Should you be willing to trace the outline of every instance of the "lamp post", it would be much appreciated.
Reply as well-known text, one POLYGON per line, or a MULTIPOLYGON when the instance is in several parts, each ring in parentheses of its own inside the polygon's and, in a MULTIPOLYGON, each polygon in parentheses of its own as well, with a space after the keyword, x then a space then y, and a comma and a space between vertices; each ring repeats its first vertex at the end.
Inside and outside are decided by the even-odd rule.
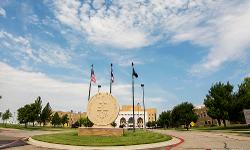
POLYGON ((70 119, 71 127, 73 123, 72 116, 73 110, 71 110, 70 113, 70 119))
POLYGON ((139 122, 139 111, 140 103, 139 102, 137 103, 138 113, 137 124, 140 129, 139 122))
POLYGON ((98 85, 98 94, 100 91, 101 85, 98 85))
POLYGON ((144 122, 143 128, 146 129, 146 125, 145 114, 145 108, 144 95, 144 84, 141 84, 143 95, 143 107, 144 115, 143 124, 144 122))
POLYGON ((13 120, 13 124, 15 124, 15 113, 14 111, 13 120))

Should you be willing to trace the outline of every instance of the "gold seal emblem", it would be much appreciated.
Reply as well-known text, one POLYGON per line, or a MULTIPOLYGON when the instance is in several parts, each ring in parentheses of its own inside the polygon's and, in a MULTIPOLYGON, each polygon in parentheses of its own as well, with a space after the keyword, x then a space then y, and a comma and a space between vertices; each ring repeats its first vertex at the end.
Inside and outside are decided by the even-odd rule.
POLYGON ((106 126, 114 122, 118 115, 119 111, 119 105, 117 101, 111 94, 107 93, 98 93, 92 97, 88 103, 87 110, 87 115, 90 120, 91 121, 97 126, 106 126))

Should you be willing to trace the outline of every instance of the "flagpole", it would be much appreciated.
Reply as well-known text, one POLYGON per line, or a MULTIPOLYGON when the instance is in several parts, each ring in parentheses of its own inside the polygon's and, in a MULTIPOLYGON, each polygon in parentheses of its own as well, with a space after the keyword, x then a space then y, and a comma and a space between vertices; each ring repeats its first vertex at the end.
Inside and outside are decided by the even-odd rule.
POLYGON ((134 73, 133 75, 134 71, 134 65, 132 61, 132 93, 133 107, 133 132, 135 132, 135 124, 134 111, 134 73))
MULTIPOLYGON (((92 72, 90 75, 90 80, 89 89, 88 102, 90 99, 91 87, 92 83, 91 85, 92 80, 91 82, 92 72)), ((93 63, 91 66, 91 71, 93 68, 93 63)))
POLYGON ((110 95, 112 92, 112 62, 111 64, 111 68, 110 72, 111 70, 110 75, 110 95))
POLYGON ((143 93, 143 104, 144 118, 144 122, 143 120, 144 126, 143 124, 144 129, 146 129, 146 125, 145 112, 145 108, 144 95, 144 84, 141 84, 142 89, 143 93))

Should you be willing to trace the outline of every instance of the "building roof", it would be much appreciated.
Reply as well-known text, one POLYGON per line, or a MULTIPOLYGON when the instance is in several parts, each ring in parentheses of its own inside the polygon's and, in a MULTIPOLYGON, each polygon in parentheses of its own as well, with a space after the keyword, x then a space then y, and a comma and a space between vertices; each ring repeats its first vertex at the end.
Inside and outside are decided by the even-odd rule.
POLYGON ((200 109, 205 107, 205 105, 201 104, 203 105, 198 105, 193 108, 195 109, 200 109))

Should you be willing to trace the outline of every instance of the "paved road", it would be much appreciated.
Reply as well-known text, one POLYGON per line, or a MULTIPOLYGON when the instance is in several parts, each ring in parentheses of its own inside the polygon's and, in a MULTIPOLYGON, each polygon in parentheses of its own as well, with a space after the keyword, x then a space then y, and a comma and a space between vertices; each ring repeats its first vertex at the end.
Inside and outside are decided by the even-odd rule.
MULTIPOLYGON (((6 149, 11 149, 11 150, 15 149, 20 150, 24 149, 31 150, 46 150, 46 148, 36 147, 31 145, 27 145, 24 141, 24 139, 34 135, 45 134, 56 133, 59 131, 34 131, 22 130, 6 128, 0 128, 0 148, 1 150, 1 146, 8 145, 15 146, 16 147, 11 147, 6 149)), ((6 146, 8 147, 10 146, 6 146)))
POLYGON ((220 150, 228 150, 226 149, 235 150, 250 150, 250 137, 239 136, 238 134, 229 133, 213 132, 208 132, 190 131, 186 131, 166 130, 159 130, 155 131, 158 132, 162 133, 176 136, 184 139, 184 142, 173 149, 174 150, 205 150, 209 149, 220 150))
MULTIPOLYGON (((238 136, 240 135, 229 133, 208 132, 190 131, 185 131, 165 130, 154 130, 155 132, 159 132, 165 134, 167 134, 182 138, 185 140, 184 143, 181 144, 176 147, 172 148, 174 150, 206 150, 210 149, 219 150, 230 150, 250 150, 250 137, 238 136)), ((0 129, 0 141, 9 140, 14 140, 21 137, 28 137, 33 135, 42 134, 55 133, 55 131, 28 131, 11 129, 5 130, 7 129, 3 130, 0 129)), ((23 145, 25 146, 21 146, 9 148, 11 150, 23 150, 21 149, 30 150, 53 150, 46 148, 38 147, 31 145, 23 145)), ((156 150, 158 149, 153 149, 156 150)))

